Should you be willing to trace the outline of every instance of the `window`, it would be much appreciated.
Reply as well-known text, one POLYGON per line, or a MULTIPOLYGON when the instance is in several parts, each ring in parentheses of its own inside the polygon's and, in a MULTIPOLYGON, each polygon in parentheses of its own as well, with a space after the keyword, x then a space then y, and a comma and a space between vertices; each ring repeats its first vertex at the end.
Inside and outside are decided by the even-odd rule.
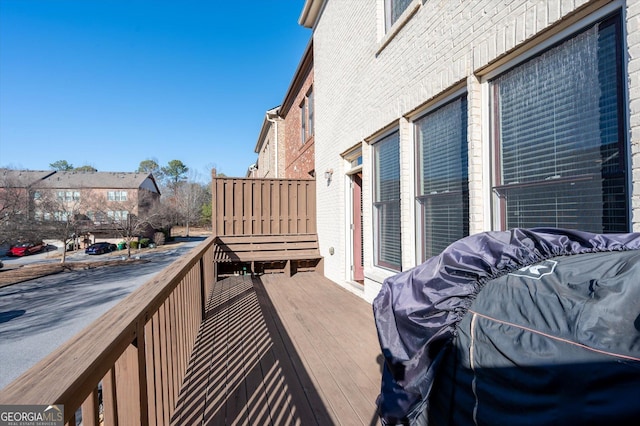
POLYGON ((498 196, 498 212, 502 228, 546 226, 578 229, 594 232, 628 232, 628 191, 626 181, 625 125, 622 109, 624 104, 621 49, 622 45, 620 17, 616 16, 600 22, 568 40, 502 75, 492 82, 496 148, 499 168, 494 191, 498 196))
POLYGON ((314 119, 313 96, 313 92, 311 88, 305 96, 303 101, 300 106, 301 120, 301 143, 304 144, 307 140, 313 136, 314 128, 314 119))
POLYGON ((381 266, 396 270, 401 270, 401 226, 400 203, 400 173, 399 150, 399 134, 397 131, 373 145, 374 157, 374 226, 376 250, 375 264, 381 266))
POLYGON ((385 0, 385 30, 388 31, 398 19, 407 8, 413 0, 385 0))
POLYGON ((127 191, 108 191, 107 197, 108 201, 127 201, 127 191))
POLYGON ((80 192, 78 191, 67 190, 63 190, 61 191, 57 191, 56 193, 56 197, 58 201, 67 202, 76 201, 80 200, 80 192))
POLYGON ((118 222, 126 221, 128 216, 128 211, 107 211, 107 217, 112 220, 118 222))
POLYGON ((53 216, 55 220, 65 222, 69 221, 70 217, 71 219, 71 214, 70 212, 60 211, 56 211, 58 212, 54 212, 53 216))
POLYGON ((469 231, 468 158, 467 125, 467 104, 466 97, 461 97, 415 121, 418 158, 418 179, 417 202, 421 233, 421 252, 423 261, 441 252, 451 243, 468 235, 469 231))

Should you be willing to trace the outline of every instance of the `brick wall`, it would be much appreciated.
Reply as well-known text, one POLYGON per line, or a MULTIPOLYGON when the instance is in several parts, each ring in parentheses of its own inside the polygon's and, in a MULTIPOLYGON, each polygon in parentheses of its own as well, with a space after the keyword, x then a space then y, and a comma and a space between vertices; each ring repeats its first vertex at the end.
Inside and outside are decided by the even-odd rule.
POLYGON ((295 99, 284 120, 285 124, 285 178, 306 179, 311 177, 311 172, 315 170, 314 145, 314 138, 312 137, 303 144, 301 134, 301 110, 300 106, 313 83, 313 71, 310 71, 295 98, 295 99))
POLYGON ((632 176, 632 212, 633 230, 637 232, 640 231, 640 2, 636 1, 629 1, 626 13, 626 26, 628 54, 628 61, 627 72, 628 76, 629 106, 629 112, 631 148, 632 176))
POLYGON ((346 164, 339 154, 364 141, 363 156, 365 279, 364 297, 371 301, 383 280, 396 272, 373 267, 374 246, 371 201, 371 143, 384 130, 394 126, 400 129, 402 178, 402 236, 403 264, 406 269, 416 264, 415 247, 416 243, 413 134, 410 120, 415 112, 450 96, 455 88, 462 88, 468 94, 469 120, 470 232, 475 234, 492 228, 490 188, 491 180, 487 101, 487 75, 505 63, 517 60, 569 26, 619 5, 625 10, 628 85, 632 167, 634 186, 632 200, 634 230, 640 231, 640 191, 636 187, 640 180, 640 1, 623 2, 576 0, 491 0, 471 2, 443 0, 416 0, 411 6, 416 7, 415 14, 396 24, 401 28, 391 37, 384 34, 382 22, 383 1, 327 1, 314 31, 314 89, 316 118, 315 147, 317 176, 318 228, 321 250, 325 258, 325 273, 330 279, 349 287, 348 242, 346 164), (321 178, 325 169, 334 169, 334 175, 330 183, 321 178), (334 255, 328 254, 329 246, 335 249, 334 255))

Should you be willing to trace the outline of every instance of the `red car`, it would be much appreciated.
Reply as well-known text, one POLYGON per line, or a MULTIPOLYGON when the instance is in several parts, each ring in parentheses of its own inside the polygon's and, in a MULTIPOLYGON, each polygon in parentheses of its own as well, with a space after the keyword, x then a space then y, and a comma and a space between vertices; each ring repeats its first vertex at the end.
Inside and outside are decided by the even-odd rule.
POLYGON ((8 255, 11 256, 23 256, 37 253, 43 250, 45 246, 43 242, 34 243, 30 242, 26 242, 24 243, 20 243, 15 245, 10 248, 8 255))

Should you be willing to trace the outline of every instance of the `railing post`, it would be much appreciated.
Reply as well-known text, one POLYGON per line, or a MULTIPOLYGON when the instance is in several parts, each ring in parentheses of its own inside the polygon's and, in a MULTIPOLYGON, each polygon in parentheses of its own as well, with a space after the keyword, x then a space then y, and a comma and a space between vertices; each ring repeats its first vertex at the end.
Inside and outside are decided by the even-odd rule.
POLYGON ((137 325, 136 340, 135 340, 137 351, 138 386, 139 390, 138 396, 140 411, 140 426, 146 426, 149 424, 148 406, 147 372, 146 363, 147 359, 146 354, 146 342, 145 325, 148 318, 144 318, 144 320, 140 320, 137 325))
MULTIPOLYGON (((207 296, 207 290, 206 292, 207 284, 205 279, 204 260, 205 257, 202 257, 199 261, 200 283, 201 293, 200 298, 201 296, 201 310, 200 308, 201 313, 200 322, 204 320, 206 312, 207 296)), ((214 269, 216 266, 215 261, 214 263, 214 269)), ((217 275, 217 272, 213 275, 217 275)))
POLYGON ((115 379, 115 366, 107 372, 102 381, 103 394, 104 423, 107 426, 117 426, 118 422, 117 399, 115 379))
POLYGON ((132 343, 125 351, 115 365, 115 389, 117 410, 118 424, 143 424, 142 419, 140 401, 140 387, 138 369, 138 350, 132 343))
POLYGON ((81 409, 82 415, 82 426, 97 426, 100 424, 99 417, 99 408, 98 389, 94 388, 85 401, 82 405, 81 409))

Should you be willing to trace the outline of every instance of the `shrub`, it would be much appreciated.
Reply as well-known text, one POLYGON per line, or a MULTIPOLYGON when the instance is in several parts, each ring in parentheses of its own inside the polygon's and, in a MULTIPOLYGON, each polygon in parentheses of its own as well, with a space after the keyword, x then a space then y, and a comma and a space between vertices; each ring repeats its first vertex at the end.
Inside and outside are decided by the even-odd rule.
POLYGON ((132 242, 131 240, 129 244, 131 249, 137 249, 139 244, 138 241, 133 240, 132 242))
POLYGON ((152 241, 148 238, 141 238, 139 242, 140 247, 143 248, 148 247, 151 242, 152 241))

